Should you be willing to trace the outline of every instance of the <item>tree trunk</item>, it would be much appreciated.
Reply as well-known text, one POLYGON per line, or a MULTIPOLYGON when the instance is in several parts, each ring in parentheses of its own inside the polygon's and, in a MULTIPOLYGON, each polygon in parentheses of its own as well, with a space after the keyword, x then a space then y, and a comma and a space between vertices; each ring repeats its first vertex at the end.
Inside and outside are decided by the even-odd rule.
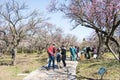
MULTIPOLYGON (((119 42, 112 37, 109 39, 114 42, 117 46, 118 50, 118 52, 117 50, 118 54, 117 61, 118 59, 120 64, 120 46, 119 42)), ((112 50, 114 55, 115 53, 114 52, 111 48, 111 52, 112 50)), ((116 56, 115 57, 116 59, 116 56)))
POLYGON ((105 37, 107 38, 105 43, 107 47, 113 55, 117 61, 118 60, 120 63, 120 46, 117 40, 116 41, 113 37, 107 36, 109 37, 105 37), (119 56, 117 56, 115 52, 111 47, 109 44, 110 40, 112 41, 117 45, 118 51, 117 51, 119 56))
POLYGON ((97 31, 96 32, 99 40, 97 41, 99 41, 97 51, 98 57, 101 57, 101 53, 104 41, 103 40, 103 35, 97 31))
POLYGON ((17 48, 14 48, 13 50, 14 52, 12 54, 12 65, 16 65, 16 60, 17 48))
POLYGON ((116 59, 119 60, 119 59, 116 55, 114 51, 112 49, 109 44, 106 44, 107 47, 116 59))

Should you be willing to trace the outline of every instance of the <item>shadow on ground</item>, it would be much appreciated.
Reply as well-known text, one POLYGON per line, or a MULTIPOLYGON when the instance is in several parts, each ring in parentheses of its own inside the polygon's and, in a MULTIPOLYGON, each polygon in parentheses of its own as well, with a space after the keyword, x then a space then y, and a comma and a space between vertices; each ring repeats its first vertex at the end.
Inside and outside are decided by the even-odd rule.
POLYGON ((102 80, 100 79, 94 79, 96 78, 92 79, 94 78, 85 77, 81 75, 78 77, 77 76, 77 80, 102 80))

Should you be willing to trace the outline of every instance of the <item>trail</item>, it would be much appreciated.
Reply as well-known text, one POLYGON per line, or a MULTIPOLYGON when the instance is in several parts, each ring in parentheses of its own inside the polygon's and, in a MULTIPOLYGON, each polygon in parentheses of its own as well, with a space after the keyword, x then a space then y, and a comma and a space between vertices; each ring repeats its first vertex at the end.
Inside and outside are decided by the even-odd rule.
POLYGON ((78 63, 77 61, 72 61, 68 60, 66 61, 67 65, 65 68, 58 69, 54 69, 53 71, 53 69, 47 70, 46 68, 47 66, 40 67, 40 68, 32 72, 23 79, 24 80, 77 80, 76 75, 76 67, 78 63))

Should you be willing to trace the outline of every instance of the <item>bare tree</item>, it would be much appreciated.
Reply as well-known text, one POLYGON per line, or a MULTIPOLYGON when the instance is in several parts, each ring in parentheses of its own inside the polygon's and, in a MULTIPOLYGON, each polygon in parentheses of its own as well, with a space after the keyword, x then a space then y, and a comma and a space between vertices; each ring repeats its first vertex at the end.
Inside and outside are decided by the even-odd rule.
POLYGON ((64 36, 63 41, 62 40, 63 44, 67 47, 66 48, 70 49, 68 48, 72 45, 75 46, 75 45, 79 46, 79 45, 77 41, 79 39, 75 36, 71 34, 66 34, 68 35, 64 36))
MULTIPOLYGON (((1 28, 0 31, 2 34, 3 35, 1 39, 2 40, 6 43, 7 50, 13 49, 14 53, 12 56, 13 60, 13 65, 15 65, 16 60, 17 46, 18 46, 20 42, 26 34, 31 29, 34 27, 35 27, 35 22, 34 25, 31 22, 31 19, 32 21, 34 17, 38 15, 37 14, 35 11, 31 13, 30 14, 26 13, 28 8, 26 4, 25 6, 25 3, 21 3, 14 0, 9 0, 5 2, 6 3, 1 4, 0 13, 0 19, 1 17, 0 21, 3 23, 0 25, 1 28), (33 25, 31 26, 29 25, 30 23, 33 25)), ((38 20, 37 23, 39 22, 38 20)))

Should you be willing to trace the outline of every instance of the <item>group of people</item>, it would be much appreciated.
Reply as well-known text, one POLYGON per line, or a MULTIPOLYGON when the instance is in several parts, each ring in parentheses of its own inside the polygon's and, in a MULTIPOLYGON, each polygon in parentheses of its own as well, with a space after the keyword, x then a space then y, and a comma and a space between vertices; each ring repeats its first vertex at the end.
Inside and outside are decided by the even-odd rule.
POLYGON ((98 54, 97 55, 97 50, 96 46, 92 47, 84 47, 81 51, 78 46, 75 46, 71 45, 71 48, 70 46, 69 50, 71 54, 71 60, 73 61, 77 61, 75 60, 82 59, 80 60, 85 59, 97 58, 98 54))
POLYGON ((84 47, 82 51, 81 52, 81 59, 86 59, 97 58, 98 54, 97 53, 97 49, 94 45, 94 47, 84 47))
MULTIPOLYGON (((48 48, 47 49, 48 54, 49 58, 48 63, 48 70, 49 70, 51 66, 51 61, 52 63, 53 70, 55 67, 55 61, 56 59, 58 68, 61 68, 61 66, 60 62, 62 61, 63 65, 63 67, 66 67, 66 61, 65 63, 66 59, 66 49, 64 45, 60 46, 62 47, 57 48, 56 49, 55 44, 50 44, 48 48)), ((75 61, 79 59, 82 59, 80 60, 85 59, 90 59, 92 55, 93 58, 97 58, 97 48, 95 46, 91 48, 92 47, 85 47, 80 51, 79 47, 77 46, 70 45, 72 46, 69 48, 69 49, 71 56, 70 54, 71 60, 71 61, 75 61), (90 54, 90 50, 92 53, 93 54, 90 54)))
POLYGON ((66 61, 65 63, 66 57, 66 49, 64 45, 63 45, 59 48, 56 49, 55 44, 50 44, 48 48, 47 49, 48 54, 49 58, 48 65, 48 70, 49 70, 51 66, 51 62, 52 62, 52 66, 54 70, 55 68, 55 61, 56 59, 58 68, 62 68, 61 67, 60 63, 62 59, 63 66, 66 67, 66 61))

